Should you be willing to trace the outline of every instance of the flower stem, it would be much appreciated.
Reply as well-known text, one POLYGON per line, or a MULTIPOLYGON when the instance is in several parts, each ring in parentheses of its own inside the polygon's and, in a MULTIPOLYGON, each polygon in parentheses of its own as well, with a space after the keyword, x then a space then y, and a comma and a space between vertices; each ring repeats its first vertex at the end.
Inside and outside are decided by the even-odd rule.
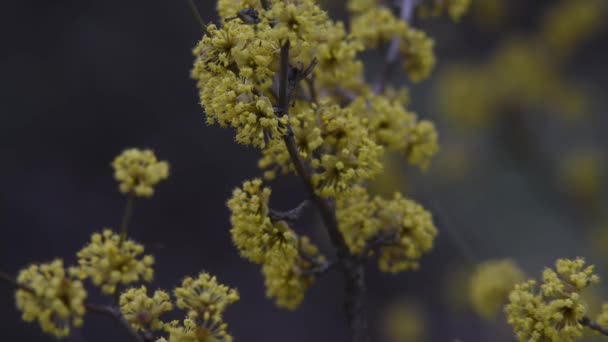
POLYGON ((126 238, 127 237, 128 227, 129 221, 132 215, 135 199, 134 195, 131 192, 128 196, 126 205, 124 213, 121 222, 119 246, 120 247, 126 238))
POLYGON ((202 17, 194 1, 195 0, 187 0, 188 4, 193 15, 199 24, 203 31, 203 34, 207 34, 207 26, 202 17))

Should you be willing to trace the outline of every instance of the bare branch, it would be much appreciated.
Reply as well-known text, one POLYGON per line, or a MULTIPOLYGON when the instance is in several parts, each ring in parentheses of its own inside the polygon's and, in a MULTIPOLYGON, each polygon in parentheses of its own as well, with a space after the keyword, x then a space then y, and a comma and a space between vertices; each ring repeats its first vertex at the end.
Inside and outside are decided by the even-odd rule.
POLYGON ((301 215, 302 211, 308 206, 309 202, 308 200, 305 200, 296 207, 284 212, 271 209, 269 214, 271 221, 275 222, 280 221, 294 222, 298 220, 301 215))
POLYGON ((603 335, 608 336, 608 328, 602 326, 596 322, 587 317, 583 317, 583 319, 579 322, 584 326, 586 326, 591 329, 603 335))

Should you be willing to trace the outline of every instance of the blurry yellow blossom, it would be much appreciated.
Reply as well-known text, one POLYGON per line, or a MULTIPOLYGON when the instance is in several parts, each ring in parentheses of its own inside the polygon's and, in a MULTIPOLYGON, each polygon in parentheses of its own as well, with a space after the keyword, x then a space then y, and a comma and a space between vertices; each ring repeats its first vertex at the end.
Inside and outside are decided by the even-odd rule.
POLYGON ((474 310, 477 314, 486 319, 491 319, 496 317, 508 299, 509 294, 516 284, 524 281, 524 274, 512 260, 508 259, 502 260, 494 260, 486 261, 478 265, 474 273, 470 279, 470 288, 469 290, 471 303, 474 310))
POLYGON ((574 150, 567 153, 559 160, 558 171, 558 176, 559 184, 567 193, 580 200, 587 201, 593 200, 602 190, 604 182, 605 169, 603 165, 604 161, 600 152, 590 149, 588 150, 574 150))
POLYGON ((400 299, 389 304, 383 315, 383 333, 386 337, 388 342, 421 342, 428 340, 428 330, 430 329, 427 315, 422 306, 403 299, 400 299))
POLYGON ((58 259, 50 263, 44 264, 34 264, 21 271, 17 278, 17 282, 31 291, 19 288, 16 292, 16 303, 18 308, 22 313, 23 320, 30 322, 37 321, 44 332, 59 338, 69 336, 71 326, 78 327, 82 325, 85 312, 84 301, 87 295, 82 283, 78 280, 71 279, 66 273, 62 260, 58 259))
POLYGON ((580 0, 576 1, 568 0, 562 0, 550 8, 548 12, 542 17, 541 24, 540 33, 542 37, 555 52, 562 56, 572 54, 581 43, 600 30, 604 24, 604 18, 608 9, 608 5, 605 0, 580 0))
POLYGON ((231 211, 231 221, 232 227, 231 232, 233 241, 239 250, 242 256, 255 263, 263 263, 267 260, 275 258, 282 260, 287 259, 293 259, 297 253, 297 236, 288 226, 285 222, 272 222, 269 216, 269 209, 268 204, 271 191, 270 188, 262 188, 262 182, 259 178, 244 182, 243 187, 235 189, 232 197, 228 202, 228 206, 231 211))
POLYGON ((160 315, 173 309, 168 292, 160 290, 155 291, 153 297, 149 297, 145 285, 138 288, 131 288, 122 293, 119 300, 120 310, 126 320, 133 326, 135 330, 152 331, 163 329, 165 323, 160 319, 160 315))
POLYGON ((373 7, 371 9, 358 13, 352 17, 351 24, 351 35, 365 45, 366 48, 376 48, 382 43, 390 41, 396 35, 404 34, 408 28, 407 24, 403 21, 394 16, 390 9, 386 7, 373 7))
POLYGON ((423 17, 433 16, 437 16, 441 15, 446 10, 451 19, 456 22, 460 21, 461 17, 465 15, 468 11, 470 6, 471 6, 472 0, 438 0, 440 1, 435 1, 430 4, 421 4, 418 9, 419 15, 423 17))
POLYGON ((401 43, 400 46, 400 51, 403 55, 404 67, 409 76, 410 80, 414 82, 419 82, 429 77, 436 63, 436 58, 433 50, 434 48, 434 40, 430 38, 422 31, 412 28, 410 28, 400 34, 401 43))
POLYGON ((608 327, 608 304, 603 304, 601 308, 601 312, 600 313, 595 320, 599 325, 604 327, 608 327))
POLYGON ((471 9, 473 20, 484 29, 496 30, 502 27, 508 18, 509 6, 508 6, 511 2, 507 0, 484 0, 482 1, 472 1, 472 9, 471 9))
POLYGON ((581 337, 583 332, 583 326, 580 322, 585 315, 587 310, 586 303, 581 300, 580 292, 591 284, 599 282, 598 276, 594 274, 594 266, 586 266, 582 257, 573 260, 565 259, 556 260, 555 269, 545 268, 542 281, 538 289, 535 281, 531 280, 516 285, 514 290, 509 294, 509 302, 505 309, 509 323, 513 328, 519 341, 542 341, 571 342, 581 337))
POLYGON ((154 258, 150 255, 143 255, 145 249, 142 245, 130 240, 125 240, 121 242, 120 236, 109 229, 105 229, 102 233, 94 233, 91 238, 91 242, 77 253, 79 267, 69 270, 81 279, 91 279, 94 285, 100 286, 103 292, 107 294, 113 294, 116 290, 117 286, 121 284, 125 285, 143 280, 148 282, 152 280, 154 272, 152 266, 154 262, 154 258))
POLYGON ((169 172, 169 164, 165 161, 158 161, 152 150, 142 150, 133 148, 126 150, 120 155, 115 158, 112 164, 115 171, 114 176, 119 183, 121 192, 125 194, 132 194, 139 197, 149 197, 153 195, 154 191, 154 186, 160 181, 168 178, 169 172))
POLYGON ((187 277, 183 280, 181 287, 175 288, 174 292, 177 308, 188 310, 188 318, 193 320, 210 321, 217 322, 221 321, 222 315, 226 308, 233 303, 239 300, 239 295, 237 291, 225 285, 218 283, 216 277, 203 272, 197 278, 187 277))
POLYGON ((301 237, 299 243, 300 255, 292 259, 273 259, 269 260, 263 265, 262 272, 265 278, 266 292, 267 297, 274 298, 277 306, 288 309, 293 310, 299 306, 305 295, 306 291, 314 282, 315 278, 314 269, 317 264, 323 264, 326 259, 319 253, 318 248, 311 243, 307 237, 301 237), (286 268, 286 263, 289 263, 286 268))

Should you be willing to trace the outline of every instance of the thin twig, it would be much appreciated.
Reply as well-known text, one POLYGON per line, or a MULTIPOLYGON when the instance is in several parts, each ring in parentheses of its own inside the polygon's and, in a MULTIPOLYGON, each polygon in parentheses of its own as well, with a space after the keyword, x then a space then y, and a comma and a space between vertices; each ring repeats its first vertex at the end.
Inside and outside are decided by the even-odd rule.
MULTIPOLYGON (((378 78, 373 87, 375 95, 383 93, 386 87, 394 66, 397 62, 400 42, 400 37, 395 34, 389 46, 382 71, 378 74, 378 78)), ((400 11, 399 16, 401 20, 408 22, 411 20, 415 7, 418 1, 416 0, 401 0, 400 11)))
POLYGON ((203 30, 203 34, 206 35, 208 31, 207 26, 202 17, 194 1, 195 0, 187 0, 188 4, 193 15, 199 24, 202 30, 203 30))
POLYGON ((119 248, 127 237, 128 227, 131 216, 132 216, 135 199, 133 193, 129 193, 127 201, 121 222, 119 245, 119 248))
POLYGON ((583 319, 579 322, 584 326, 586 326, 591 329, 603 335, 604 335, 608 336, 608 328, 602 326, 596 322, 587 317, 583 317, 583 319))
POLYGON ((271 209, 269 214, 271 221, 275 222, 280 221, 294 222, 298 220, 301 215, 302 211, 308 206, 309 202, 308 200, 305 200, 296 207, 284 212, 271 209))
POLYGON ((396 245, 398 236, 397 232, 389 234, 379 234, 373 238, 368 241, 363 249, 360 254, 360 259, 364 259, 372 252, 376 252, 379 248, 394 245, 396 245))

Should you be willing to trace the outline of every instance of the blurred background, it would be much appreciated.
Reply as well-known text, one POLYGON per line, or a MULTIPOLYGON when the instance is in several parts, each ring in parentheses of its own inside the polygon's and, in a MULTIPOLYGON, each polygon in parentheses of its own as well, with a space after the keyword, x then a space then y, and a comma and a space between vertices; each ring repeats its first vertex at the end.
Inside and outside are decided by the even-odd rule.
MULTIPOLYGON (((3 30, 0 60, 0 177, 0 270, 13 274, 32 262, 44 262, 60 256, 69 264, 94 231, 118 226, 126 202, 112 177, 111 160, 126 147, 150 148, 172 165, 170 179, 160 184, 153 199, 137 200, 129 234, 156 256, 156 278, 150 288, 172 289, 184 277, 204 270, 216 274, 221 282, 238 288, 242 298, 226 312, 229 329, 237 341, 345 341, 346 328, 342 310, 342 279, 338 271, 323 276, 310 290, 301 308, 293 313, 276 308, 265 296, 260 268, 240 258, 229 237, 229 213, 225 204, 233 188, 262 173, 256 168, 258 151, 233 143, 233 131, 205 125, 194 83, 188 76, 193 59, 191 50, 200 38, 200 30, 185 1, 30 1, 4 1, 0 15, 3 30)), ((377 338, 393 330, 393 341, 513 341, 503 313, 490 320, 479 319, 470 306, 468 285, 471 269, 484 260, 511 258, 531 277, 539 277, 543 267, 551 265, 556 258, 582 256, 598 266, 600 276, 608 274, 608 183, 606 179, 608 164, 608 98, 608 30, 606 6, 598 5, 597 10, 574 10, 566 6, 594 0, 529 1, 523 0, 474 0, 470 13, 457 25, 445 17, 417 20, 415 24, 435 38, 438 64, 430 80, 411 86, 411 109, 421 117, 434 120, 439 128, 441 151, 426 174, 407 166, 403 160, 387 158, 387 171, 373 185, 380 194, 399 189, 431 210, 440 233, 433 251, 422 259, 421 270, 395 275, 381 274, 370 262, 368 283, 371 318, 377 338)), ((0 341, 50 341, 37 326, 20 321, 12 290, 0 283, 0 341)), ((105 317, 88 317, 84 329, 69 338, 74 341, 128 341, 120 327, 105 317)), ((288 209, 303 201, 304 189, 297 178, 286 178, 272 184, 275 209, 288 209)), ((310 235, 331 255, 327 239, 312 207, 295 228, 310 235)), ((215 21, 214 1, 197 1, 205 20, 215 21)), ((336 19, 345 16, 343 1, 323 1, 336 19)), ((369 79, 380 69, 378 56, 366 56, 369 79)), ((596 286, 594 304, 608 297, 607 283, 596 286)), ((403 73, 394 82, 406 84, 403 73)))

